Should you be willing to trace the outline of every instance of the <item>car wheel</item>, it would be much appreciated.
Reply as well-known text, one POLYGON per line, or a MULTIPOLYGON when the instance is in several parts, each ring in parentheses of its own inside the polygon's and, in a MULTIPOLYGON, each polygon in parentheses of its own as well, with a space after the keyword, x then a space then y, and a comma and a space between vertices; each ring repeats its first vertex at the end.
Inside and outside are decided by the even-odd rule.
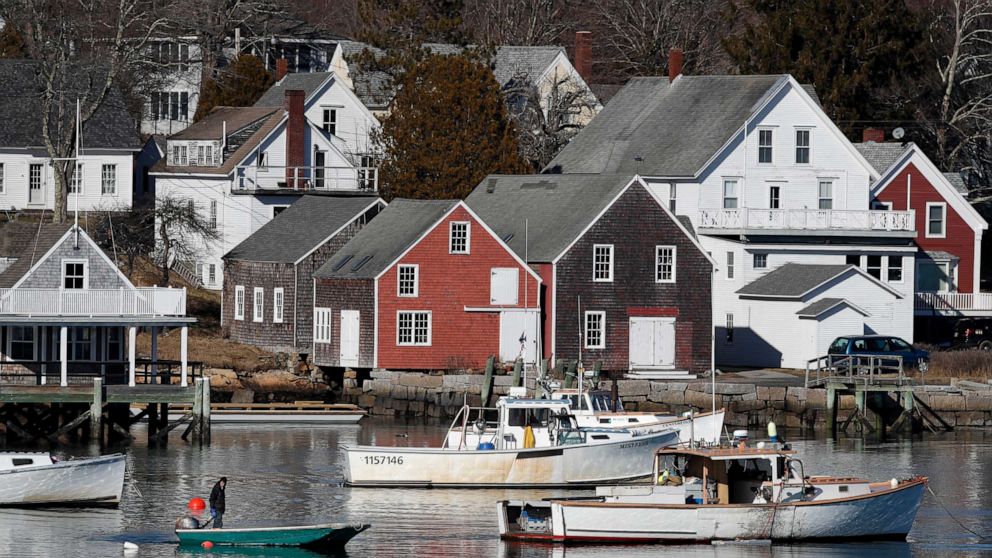
POLYGON ((992 341, 988 340, 983 340, 978 346, 979 350, 986 351, 992 351, 992 341))

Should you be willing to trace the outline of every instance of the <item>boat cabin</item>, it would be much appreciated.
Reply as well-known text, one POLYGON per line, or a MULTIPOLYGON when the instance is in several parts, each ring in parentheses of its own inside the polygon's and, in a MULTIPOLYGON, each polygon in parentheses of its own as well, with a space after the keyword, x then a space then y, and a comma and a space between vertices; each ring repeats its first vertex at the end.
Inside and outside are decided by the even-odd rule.
POLYGON ((614 405, 611 392, 603 390, 556 389, 551 394, 551 399, 560 399, 570 401, 572 411, 591 411, 597 413, 624 412, 622 400, 618 396, 614 405))
POLYGON ((50 454, 39 452, 4 452, 0 454, 0 471, 5 471, 17 468, 31 466, 51 465, 53 460, 50 454))

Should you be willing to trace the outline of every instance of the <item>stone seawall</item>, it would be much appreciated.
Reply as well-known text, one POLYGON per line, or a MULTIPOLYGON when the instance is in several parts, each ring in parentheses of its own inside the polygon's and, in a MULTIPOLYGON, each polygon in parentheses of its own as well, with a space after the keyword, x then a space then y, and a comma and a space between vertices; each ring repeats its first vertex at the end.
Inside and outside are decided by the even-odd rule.
MULTIPOLYGON (((375 370, 368 379, 345 378, 343 392, 345 400, 359 405, 375 415, 424 416, 445 418, 452 417, 466 401, 471 406, 481 406, 481 394, 485 378, 481 375, 433 375, 375 370)), ((716 383, 716 405, 727 410, 725 422, 730 427, 761 428, 771 420, 786 428, 820 429, 827 426, 826 390, 821 388, 789 387, 771 387, 746 383, 721 383, 716 383)), ((708 411, 711 406, 711 383, 702 380, 690 382, 637 380, 619 380, 616 385, 627 410, 680 413, 693 409, 698 412, 708 411)), ((950 425, 956 427, 992 427, 992 384, 985 388, 970 382, 967 386, 917 386, 913 392, 950 425)), ((855 408, 854 395, 841 395, 838 399, 838 421, 844 421, 855 408)), ((493 397, 507 394, 512 384, 512 377, 499 375, 493 378, 493 397)), ((611 390, 611 383, 602 382, 601 389, 611 390)), ((532 379, 528 384, 529 392, 533 394, 534 384, 532 379)))

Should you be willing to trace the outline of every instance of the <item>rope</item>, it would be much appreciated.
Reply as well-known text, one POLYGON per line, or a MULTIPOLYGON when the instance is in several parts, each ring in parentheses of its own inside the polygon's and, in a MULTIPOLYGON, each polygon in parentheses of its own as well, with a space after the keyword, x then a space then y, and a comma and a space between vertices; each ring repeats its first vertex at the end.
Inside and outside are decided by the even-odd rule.
POLYGON ((107 214, 111 238, 115 264, 120 265, 120 262, 118 258, 112 220, 112 216, 111 212, 107 212, 107 214))
POLYGON ((952 514, 928 484, 927 489, 939 505, 952 520, 965 531, 977 537, 981 540, 989 539, 991 537, 980 534, 965 525, 952 514))

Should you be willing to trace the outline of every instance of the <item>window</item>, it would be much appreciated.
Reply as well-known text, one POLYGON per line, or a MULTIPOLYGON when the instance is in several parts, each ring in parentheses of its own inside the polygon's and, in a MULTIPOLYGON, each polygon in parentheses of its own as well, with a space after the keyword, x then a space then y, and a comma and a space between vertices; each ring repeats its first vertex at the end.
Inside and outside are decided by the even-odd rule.
POLYGON ((669 211, 676 215, 677 201, 677 187, 675 183, 671 183, 669 187, 669 211))
POLYGON ((207 269, 208 267, 208 284, 216 284, 216 264, 208 264, 207 269))
POLYGON ((272 217, 274 218, 280 214, 290 206, 273 206, 272 209, 272 217))
POLYGON ((780 209, 780 186, 770 186, 769 191, 769 209, 780 209))
POLYGON ((187 166, 188 163, 187 158, 187 146, 181 145, 179 148, 179 166, 187 166))
POLYGON ((833 209, 832 198, 832 181, 826 180, 820 180, 818 184, 818 206, 820 210, 829 210, 833 209))
POLYGON ((727 313, 725 318, 726 322, 725 331, 725 339, 726 343, 731 344, 734 342, 734 315, 731 313, 727 313))
POLYGON ((244 320, 245 314, 245 290, 244 286, 239 285, 235 287, 234 314, 234 320, 244 320))
POLYGON ((723 183, 723 208, 728 209, 736 209, 738 206, 737 183, 739 182, 735 179, 725 179, 723 183))
POLYGON ((255 287, 253 291, 253 322, 262 322, 264 318, 264 289, 255 287))
POLYGON ((123 329, 118 327, 112 327, 107 329, 107 358, 110 360, 123 360, 123 329))
POLYGON ((676 246, 656 246, 656 282, 661 283, 676 283, 676 246))
POLYGON ((375 166, 375 159, 369 155, 361 155, 360 160, 361 165, 358 171, 358 185, 361 190, 375 190, 377 183, 377 169, 375 166))
POLYGON ((213 145, 207 145, 206 147, 205 164, 209 166, 214 166, 213 155, 213 145))
POLYGON ((925 237, 945 237, 946 233, 946 203, 940 202, 931 202, 926 204, 927 225, 925 237))
POLYGON ((217 200, 211 200, 209 207, 209 226, 211 230, 217 230, 218 213, 217 200))
POLYGON ((873 200, 871 204, 871 209, 878 211, 891 211, 893 208, 893 204, 891 201, 887 202, 885 201, 873 200))
POLYGON ((404 297, 417 297, 419 289, 418 279, 419 265, 399 265, 397 274, 398 280, 398 285, 397 296, 404 297))
POLYGON ((331 343, 331 317, 332 313, 330 308, 315 308, 314 312, 314 341, 317 343, 331 343))
POLYGON ((71 194, 81 194, 83 191, 83 166, 81 163, 76 165, 69 184, 68 193, 71 194))
POLYGON ((101 171, 101 193, 104 195, 117 195, 117 166, 113 164, 103 164, 101 171))
POLYGON ((921 292, 950 292, 954 281, 950 262, 946 261, 922 261, 918 264, 917 273, 917 290, 921 292))
POLYGON ((882 276, 882 256, 878 255, 868 255, 866 258, 866 270, 868 274, 877 279, 881 280, 882 276))
POLYGON ((450 226, 449 245, 449 252, 453 254, 468 254, 470 249, 470 226, 469 222, 451 222, 450 226))
POLYGON ((584 318, 584 344, 586 349, 601 349, 605 348, 605 312, 601 311, 586 311, 584 318))
POLYGON ((810 164, 810 130, 806 129, 801 130, 796 130, 796 158, 795 162, 798 164, 810 164))
POLYGON ((84 260, 63 260, 63 288, 68 289, 83 289, 87 288, 87 262, 84 260))
POLYGON ((273 323, 283 323, 284 290, 283 288, 275 288, 273 292, 273 323))
POLYGON ((431 343, 431 312, 427 311, 401 311, 397 313, 397 345, 404 346, 429 346, 431 343))
POLYGON ((846 265, 861 266, 861 256, 856 254, 848 254, 846 257, 846 265))
POLYGON ((753 267, 756 269, 767 269, 767 254, 761 253, 754 253, 753 256, 753 267))
POLYGON ((34 350, 35 346, 35 328, 32 326, 12 326, 9 328, 10 334, 10 343, 9 360, 35 360, 34 350))
POLYGON ((4 163, 0 163, 0 194, 5 193, 5 170, 4 163))
POLYGON ((600 282, 611 282, 613 279, 613 245, 597 245, 593 247, 594 251, 593 256, 593 281, 600 282))
POLYGON ((267 169, 267 153, 263 151, 258 153, 258 168, 263 169, 267 169))
POLYGON ((199 166, 204 166, 205 162, 205 146, 201 145, 197 147, 197 157, 196 164, 199 166))
POLYGON ((773 138, 772 130, 759 130, 758 153, 758 163, 771 163, 773 154, 772 148, 773 138))
POLYGON ((330 135, 336 135, 337 113, 337 109, 327 108, 322 109, 322 129, 330 135))
POLYGON ((734 252, 728 251, 726 254, 726 267, 727 279, 733 279, 735 275, 735 271, 734 268, 735 264, 734 257, 734 252))
POLYGON ((888 256, 887 280, 891 282, 902 282, 903 278, 902 261, 902 256, 888 256))
POLYGON ((82 361, 92 360, 92 329, 88 327, 79 327, 77 328, 69 328, 68 331, 69 336, 67 342, 68 355, 71 360, 82 361))
POLYGON ((31 164, 29 167, 29 188, 32 190, 40 190, 42 186, 42 164, 31 164))

